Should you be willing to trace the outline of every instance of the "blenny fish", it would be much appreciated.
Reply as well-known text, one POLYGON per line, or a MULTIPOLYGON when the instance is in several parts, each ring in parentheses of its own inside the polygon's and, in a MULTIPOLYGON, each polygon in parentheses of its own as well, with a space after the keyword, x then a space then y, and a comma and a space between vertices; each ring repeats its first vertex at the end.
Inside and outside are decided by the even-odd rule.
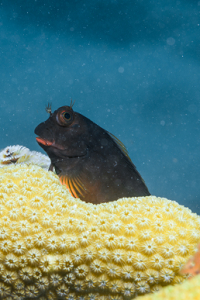
POLYGON ((74 197, 96 204, 116 200, 123 197, 129 197, 146 196, 150 195, 144 181, 137 170, 135 166, 132 162, 124 145, 112 134, 102 128, 81 114, 74 111, 71 106, 63 106, 59 108, 52 113, 50 105, 45 109, 50 115, 48 119, 37 126, 35 130, 36 138, 38 143, 48 155, 51 161, 50 171, 54 169, 56 173, 60 178, 60 182, 66 186, 74 197))

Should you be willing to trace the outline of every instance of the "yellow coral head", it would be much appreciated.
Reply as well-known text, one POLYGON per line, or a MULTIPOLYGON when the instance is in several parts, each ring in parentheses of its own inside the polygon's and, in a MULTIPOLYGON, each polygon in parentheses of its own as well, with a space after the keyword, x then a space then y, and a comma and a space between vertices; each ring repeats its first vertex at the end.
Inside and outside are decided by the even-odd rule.
POLYGON ((65 187, 60 184, 57 176, 51 172, 47 172, 39 167, 32 165, 17 165, 0 168, 0 299, 9 299, 52 299, 130 299, 140 295, 158 290, 162 286, 175 284, 182 281, 185 277, 179 271, 181 267, 194 252, 200 237, 200 218, 188 209, 173 201, 157 197, 124 198, 113 202, 95 205, 71 197, 65 187))

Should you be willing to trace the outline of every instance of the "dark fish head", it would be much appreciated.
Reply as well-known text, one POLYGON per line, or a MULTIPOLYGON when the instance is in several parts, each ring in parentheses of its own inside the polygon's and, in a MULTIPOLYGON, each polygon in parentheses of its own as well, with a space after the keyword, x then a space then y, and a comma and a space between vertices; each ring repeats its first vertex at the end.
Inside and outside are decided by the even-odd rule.
POLYGON ((51 159, 54 157, 58 157, 62 158, 67 157, 79 157, 84 156, 87 152, 87 142, 89 134, 89 126, 87 122, 85 117, 78 113, 74 112, 71 106, 63 106, 58 109, 52 113, 50 113, 50 117, 46 121, 39 124, 36 128, 34 132, 38 136, 36 139, 38 143, 47 153, 51 159))

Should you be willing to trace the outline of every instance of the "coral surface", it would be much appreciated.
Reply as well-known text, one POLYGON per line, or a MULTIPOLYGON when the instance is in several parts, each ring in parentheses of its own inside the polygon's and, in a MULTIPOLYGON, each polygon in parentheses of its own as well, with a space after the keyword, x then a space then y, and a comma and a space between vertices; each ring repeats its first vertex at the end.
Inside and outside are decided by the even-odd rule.
POLYGON ((160 291, 152 295, 148 295, 138 298, 141 300, 199 300, 200 298, 200 275, 199 275, 194 278, 188 281, 188 280, 183 283, 179 285, 173 286, 169 286, 164 288, 160 291))
POLYGON ((51 172, 47 172, 38 166, 30 165, 11 165, 0 169, 0 299, 75 299, 79 300, 94 299, 130 299, 146 293, 156 291, 162 286, 179 283, 183 280, 185 275, 180 275, 180 269, 194 252, 197 244, 200 239, 200 218, 188 209, 173 201, 154 197, 124 198, 117 201, 95 205, 73 198, 65 187, 61 185, 57 176, 51 172))

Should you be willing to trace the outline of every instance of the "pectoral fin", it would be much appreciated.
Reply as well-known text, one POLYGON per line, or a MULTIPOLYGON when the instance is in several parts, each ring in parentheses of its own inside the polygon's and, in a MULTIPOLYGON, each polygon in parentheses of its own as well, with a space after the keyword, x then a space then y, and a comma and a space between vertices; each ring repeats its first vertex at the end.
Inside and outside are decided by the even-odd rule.
POLYGON ((60 174, 59 177, 61 184, 65 185, 70 192, 73 197, 78 198, 84 198, 87 192, 87 190, 84 185, 82 181, 80 176, 74 177, 72 178, 65 175, 60 174))

